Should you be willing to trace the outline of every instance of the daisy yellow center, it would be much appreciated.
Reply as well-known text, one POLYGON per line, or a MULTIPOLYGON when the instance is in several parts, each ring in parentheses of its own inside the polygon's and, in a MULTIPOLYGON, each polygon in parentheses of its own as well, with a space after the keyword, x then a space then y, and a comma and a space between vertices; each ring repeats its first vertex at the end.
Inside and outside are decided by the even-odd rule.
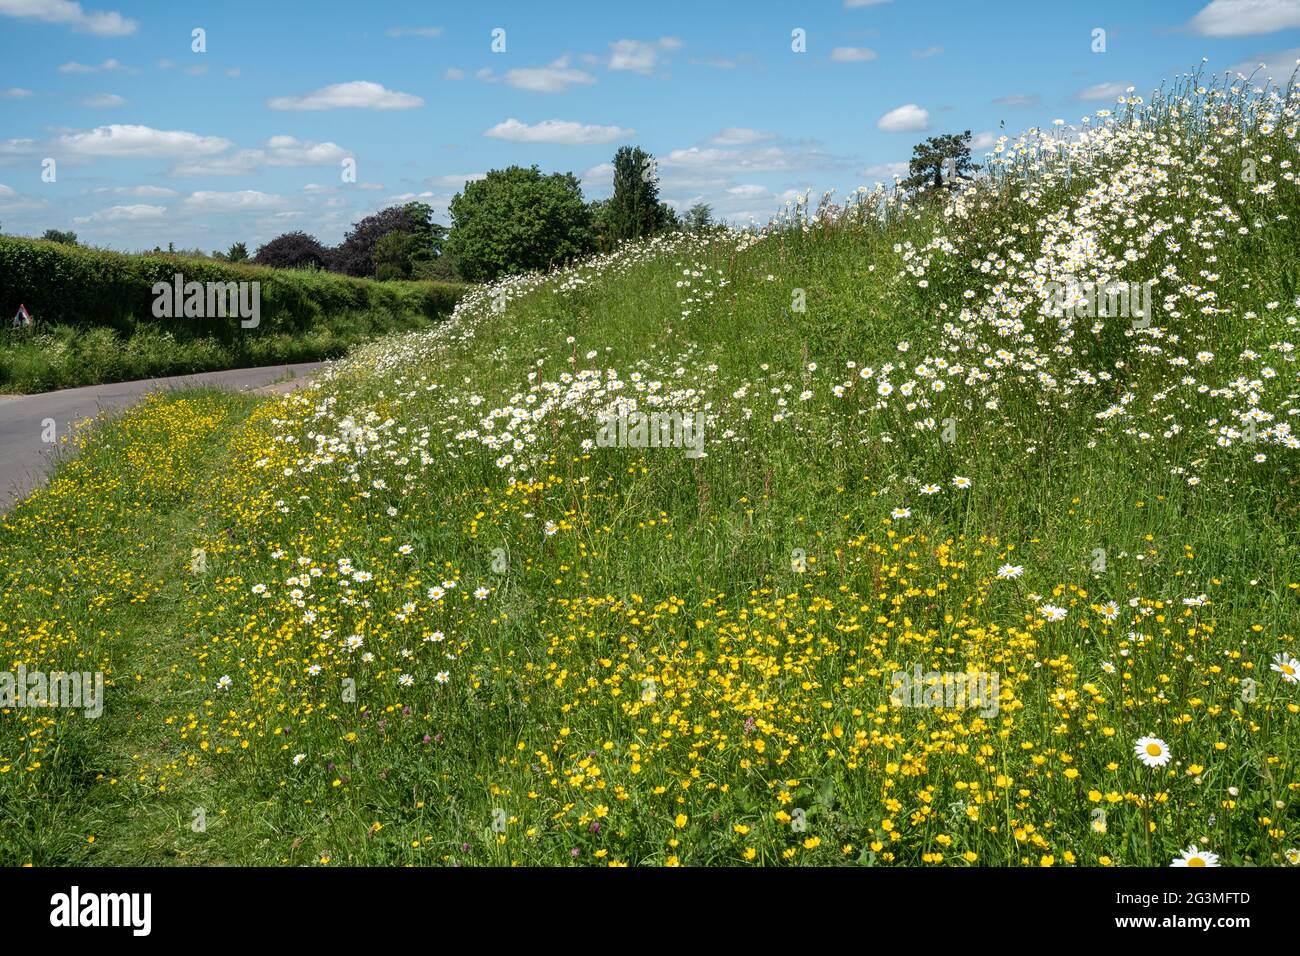
POLYGON ((1294 676, 1296 672, 1295 668, 1289 664, 1282 664, 1281 667, 1282 672, 1289 676, 1294 676))
POLYGON ((1188 860, 1187 867, 1205 867, 1205 861, 1199 857, 1193 857, 1188 860))
POLYGON ((1156 744, 1148 744, 1146 747, 1147 754, 1154 757, 1159 756, 1162 752, 1161 748, 1156 744))

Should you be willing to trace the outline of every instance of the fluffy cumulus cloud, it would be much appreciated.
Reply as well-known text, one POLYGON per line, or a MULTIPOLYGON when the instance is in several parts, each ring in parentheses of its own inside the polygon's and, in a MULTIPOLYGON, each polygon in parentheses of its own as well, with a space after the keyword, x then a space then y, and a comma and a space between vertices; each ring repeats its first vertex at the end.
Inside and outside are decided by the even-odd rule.
POLYGON ((278 209, 284 206, 286 202, 283 197, 254 190, 224 191, 196 191, 186 198, 183 205, 190 209, 214 212, 263 211, 278 209))
POLYGON ((224 151, 232 145, 231 141, 221 137, 209 136, 178 130, 164 131, 141 125, 112 124, 98 127, 88 131, 62 134, 55 142, 65 154, 80 158, 129 158, 182 159, 213 155, 224 151))
POLYGON ((661 54, 681 48, 682 42, 676 37, 666 36, 654 41, 642 41, 631 39, 621 39, 611 44, 607 63, 608 69, 620 71, 631 71, 646 74, 652 73, 658 63, 661 54))
POLYGON ((486 130, 483 135, 487 137, 515 142, 578 145, 602 144, 634 136, 636 130, 617 126, 582 124, 577 122, 552 119, 529 125, 512 117, 486 130))
POLYGON ((1281 30, 1300 27, 1300 0, 1214 0, 1197 13, 1186 26, 1190 31, 1200 35, 1214 37, 1231 37, 1271 33, 1281 30))
POLYGON ((190 176, 207 175, 245 175, 263 167, 321 166, 338 164, 352 153, 333 142, 321 143, 299 140, 291 136, 283 135, 269 138, 260 148, 243 149, 226 155, 212 156, 178 164, 172 171, 174 175, 190 176))
POLYGON ((930 114, 924 109, 915 104, 906 104, 888 112, 877 121, 877 128, 883 131, 894 133, 927 131, 930 127, 930 114))
POLYGON ((520 68, 511 69, 504 74, 504 80, 510 86, 528 91, 546 93, 562 93, 574 86, 595 84, 596 78, 590 73, 571 67, 569 58, 566 54, 544 67, 520 68))
POLYGON ((138 23, 113 11, 86 11, 80 3, 70 0, 0 0, 0 16, 50 24, 70 26, 73 30, 105 37, 129 36, 137 33, 138 23))
POLYGON ((270 108, 278 110, 301 110, 314 111, 336 109, 396 110, 417 108, 424 105, 424 99, 411 94, 389 90, 378 83, 369 81, 354 81, 329 85, 303 96, 284 96, 272 98, 266 102, 270 108))
POLYGON ((74 222, 78 224, 96 223, 100 222, 109 223, 134 222, 160 219, 166 215, 168 207, 156 205, 139 204, 115 205, 83 217, 74 217, 74 222))

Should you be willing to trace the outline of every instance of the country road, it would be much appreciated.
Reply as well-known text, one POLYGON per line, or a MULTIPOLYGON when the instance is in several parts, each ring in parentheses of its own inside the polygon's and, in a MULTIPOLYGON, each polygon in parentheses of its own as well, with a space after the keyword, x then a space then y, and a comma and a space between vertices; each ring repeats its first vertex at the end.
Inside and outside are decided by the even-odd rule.
POLYGON ((0 514, 5 511, 46 479, 57 443, 43 442, 44 421, 53 418, 58 439, 69 433, 71 424, 107 410, 119 410, 135 403, 151 392, 199 386, 212 386, 234 390, 255 389, 279 380, 309 376, 326 363, 314 362, 202 373, 83 387, 28 396, 0 396, 0 514))

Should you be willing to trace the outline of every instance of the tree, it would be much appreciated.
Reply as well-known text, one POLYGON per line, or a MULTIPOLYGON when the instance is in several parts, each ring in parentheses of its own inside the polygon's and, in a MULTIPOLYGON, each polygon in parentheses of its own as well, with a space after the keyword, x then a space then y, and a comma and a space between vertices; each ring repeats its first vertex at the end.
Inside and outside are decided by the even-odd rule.
POLYGON ((356 222, 333 254, 333 268, 349 275, 367 277, 375 275, 376 265, 373 258, 376 245, 381 238, 393 232, 412 233, 416 228, 404 206, 392 206, 381 210, 356 222))
POLYGON ((327 266, 329 259, 329 252, 313 237, 301 231, 295 231, 278 236, 257 249, 254 259, 256 263, 276 268, 321 268, 327 266))
POLYGON ((411 253, 412 267, 418 269, 422 263, 430 263, 442 256, 442 247, 447 235, 447 228, 433 221, 433 211, 430 205, 417 201, 411 201, 404 206, 404 211, 411 226, 411 234, 414 240, 411 253))
POLYGON ((668 227, 676 219, 671 209, 659 201, 657 169, 654 158, 639 147, 624 146, 617 151, 614 158, 614 191, 608 212, 609 234, 614 241, 638 238, 656 233, 668 227))
POLYGON ((62 231, 54 229, 47 229, 42 237, 44 240, 74 246, 78 244, 77 233, 70 231, 62 231))
POLYGON ((572 173, 542 175, 538 168, 513 166, 503 170, 491 170, 484 179, 466 183, 464 190, 453 198, 450 205, 452 227, 445 245, 466 281, 491 281, 500 275, 547 268, 593 250, 594 244, 589 210, 582 197, 579 181, 572 173))
POLYGON ((690 207, 686 214, 684 221, 685 227, 691 232, 700 232, 709 228, 713 225, 711 205, 704 202, 699 202, 690 207))
POLYGON ((246 245, 242 242, 235 242, 230 247, 226 255, 227 259, 232 262, 238 262, 248 260, 248 254, 246 245))
POLYGON ((395 230, 384 235, 376 242, 372 256, 376 271, 376 278, 381 280, 409 278, 411 276, 413 255, 416 250, 418 240, 415 234, 395 230))
POLYGON ((915 146, 909 165, 909 176, 901 181, 900 185, 905 189, 920 190, 928 188, 953 190, 959 179, 970 179, 979 166, 971 162, 970 155, 971 130, 958 134, 946 134, 929 138, 924 142, 915 146))

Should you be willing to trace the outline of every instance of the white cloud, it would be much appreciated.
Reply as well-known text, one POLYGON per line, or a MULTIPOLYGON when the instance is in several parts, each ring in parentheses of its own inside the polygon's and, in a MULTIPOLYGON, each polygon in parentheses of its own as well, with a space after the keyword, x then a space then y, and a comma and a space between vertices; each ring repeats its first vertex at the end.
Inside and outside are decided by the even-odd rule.
POLYGON ((830 60, 837 62, 865 62, 877 59, 878 55, 874 50, 864 47, 836 47, 831 51, 830 60))
POLYGON ((1260 55, 1252 59, 1238 64, 1232 68, 1232 72, 1250 76, 1254 74, 1257 81, 1269 76, 1283 86, 1300 65, 1300 47, 1260 55))
POLYGON ((610 70, 631 71, 646 74, 653 72, 661 53, 678 49, 683 45, 678 38, 666 36, 651 42, 628 39, 621 39, 611 44, 607 65, 610 70))
POLYGON ((327 86, 301 97, 282 96, 269 99, 266 105, 275 110, 321 110, 345 108, 388 110, 417 108, 424 105, 424 100, 420 97, 405 93, 387 90, 381 84, 369 81, 353 81, 327 86))
POLYGON ((1203 36, 1228 37, 1272 33, 1280 30, 1300 27, 1300 0, 1213 0, 1190 20, 1186 27, 1192 32, 1203 36))
POLYGON ((903 177, 908 173, 909 165, 906 161, 871 165, 861 170, 860 175, 867 179, 885 182, 890 181, 895 177, 903 177))
POLYGON ((100 36, 125 36, 135 34, 138 23, 113 11, 85 11, 80 4, 71 0, 0 0, 0 15, 52 24, 71 26, 76 32, 85 32, 100 36))
POLYGON ((102 71, 109 72, 120 70, 122 66, 118 60, 110 58, 105 60, 97 67, 74 61, 61 64, 58 68, 59 73, 70 74, 88 74, 102 71))
POLYGON ((145 185, 147 186, 121 187, 101 187, 94 190, 95 194, 106 194, 130 196, 141 198, 170 198, 179 194, 173 189, 162 187, 145 185))
POLYGON ((848 9, 869 7, 891 2, 891 0, 844 0, 844 7, 848 9))
POLYGON ((912 132, 929 130, 929 113, 915 104, 906 104, 887 113, 877 121, 877 128, 887 132, 912 132))
POLYGON ((467 182, 478 181, 486 178, 486 173, 480 172, 461 174, 449 174, 432 177, 425 181, 430 184, 442 188, 462 188, 467 182))
POLYGON ((13 196, 17 194, 12 188, 4 184, 0 183, 0 196, 13 196))
POLYGON ((580 177, 580 182, 585 186, 597 188, 612 188, 613 182, 614 168, 612 163, 607 162, 591 167, 580 177))
POLYGON ((991 131, 985 131, 974 134, 969 145, 972 150, 986 151, 992 148, 996 142, 996 135, 991 131))
POLYGON ((1123 95, 1131 84, 1122 82, 1115 83, 1103 83, 1094 85, 1080 91, 1076 95, 1077 99, 1084 101, 1106 101, 1113 100, 1123 95))
POLYGON ((386 34, 390 37, 415 36, 433 38, 441 36, 443 31, 441 27, 396 27, 388 30, 386 34))
POLYGON ((183 202, 189 208, 215 212, 274 209, 284 206, 285 201, 282 197, 254 190, 242 190, 229 192, 209 191, 195 191, 183 202))
POLYGON ((66 152, 79 157, 122 158, 187 158, 212 155, 224 151, 232 145, 229 140, 219 137, 204 136, 186 131, 163 131, 140 125, 123 125, 113 124, 98 127, 90 131, 65 134, 58 138, 57 145, 66 152))
POLYGON ((924 59, 933 57, 942 54, 945 49, 941 46, 933 45, 924 49, 913 51, 912 57, 916 59, 924 59))
POLYGON ((596 83, 596 78, 588 73, 569 66, 568 55, 559 58, 547 66, 535 68, 515 68, 506 72, 503 77, 507 83, 515 88, 544 93, 564 93, 573 85, 588 85, 596 83))
POLYGON ((81 100, 81 105, 90 108, 104 108, 120 106, 125 104, 126 100, 119 95, 107 93, 103 93, 90 96, 81 100))
POLYGON ((601 144, 634 136, 636 130, 617 126, 586 125, 571 121, 555 120, 546 120, 534 125, 525 124, 512 117, 484 132, 483 136, 515 142, 552 143, 571 145, 582 145, 601 144))
POLYGON ((764 186, 752 184, 741 184, 727 189, 726 192, 732 196, 745 199, 757 198, 769 195, 769 190, 764 186))
POLYGON ((97 211, 88 216, 74 218, 74 222, 81 224, 93 222, 129 222, 162 218, 167 213, 167 207, 147 204, 134 204, 132 205, 118 205, 97 211))
POLYGON ((11 99, 16 99, 30 97, 33 93, 29 90, 16 87, 11 87, 0 92, 0 98, 11 99))
POLYGON ((458 68, 448 68, 444 74, 444 78, 448 80, 458 80, 463 79, 465 75, 464 71, 458 68))
POLYGON ((674 150, 659 159, 660 167, 688 169, 697 172, 725 173, 730 172, 762 172, 785 171, 824 164, 828 158, 824 153, 814 151, 794 152, 776 146, 749 149, 724 149, 695 147, 674 150))
POLYGON ((172 170, 173 175, 187 176, 196 175, 245 175, 265 166, 280 167, 337 165, 351 153, 333 142, 319 143, 299 140, 291 136, 281 135, 267 139, 261 148, 242 149, 230 155, 213 157, 181 164, 172 170))
POLYGON ((709 144, 724 146, 747 145, 768 141, 776 138, 776 134, 774 133, 739 127, 727 127, 708 140, 709 144))

